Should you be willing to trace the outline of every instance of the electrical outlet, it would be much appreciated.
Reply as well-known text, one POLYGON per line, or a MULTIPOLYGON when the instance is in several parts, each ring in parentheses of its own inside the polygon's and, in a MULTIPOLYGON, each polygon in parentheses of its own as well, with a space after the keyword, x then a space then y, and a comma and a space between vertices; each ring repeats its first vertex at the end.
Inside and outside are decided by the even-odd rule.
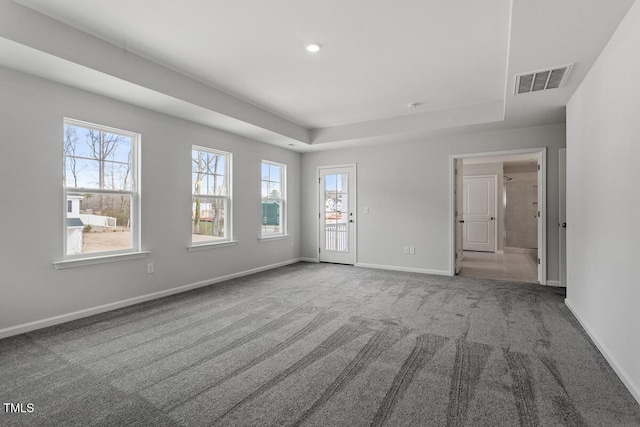
POLYGON ((151 263, 147 263, 147 274, 151 274, 154 273, 154 264, 152 261, 151 263))
POLYGON ((369 208, 370 207, 366 206, 364 208, 364 213, 367 214, 369 213, 369 208))
POLYGON ((404 249, 404 254, 409 254, 410 252, 410 248, 407 246, 405 246, 404 249))
POLYGON ((411 255, 415 255, 415 247, 411 247, 409 248, 410 252, 411 255))

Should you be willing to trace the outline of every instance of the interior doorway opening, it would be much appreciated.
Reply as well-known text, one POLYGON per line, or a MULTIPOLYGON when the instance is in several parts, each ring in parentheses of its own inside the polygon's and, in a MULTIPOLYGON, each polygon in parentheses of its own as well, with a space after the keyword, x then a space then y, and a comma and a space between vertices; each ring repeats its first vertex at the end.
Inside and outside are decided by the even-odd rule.
POLYGON ((546 246, 545 165, 545 148, 487 153, 478 153, 452 156, 452 202, 453 206, 452 227, 453 258, 452 273, 468 277, 486 278, 546 284, 546 267, 545 258, 546 246))

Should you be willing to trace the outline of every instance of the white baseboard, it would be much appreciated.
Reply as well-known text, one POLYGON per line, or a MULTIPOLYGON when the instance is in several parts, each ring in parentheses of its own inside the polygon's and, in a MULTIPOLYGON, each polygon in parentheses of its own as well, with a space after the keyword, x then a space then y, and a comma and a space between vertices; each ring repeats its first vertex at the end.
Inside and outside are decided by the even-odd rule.
POLYGON ((635 384, 623 367, 618 363, 616 359, 607 348, 607 347, 598 340, 589 327, 568 299, 565 299, 565 304, 570 310, 599 350, 635 399, 640 405, 640 385, 635 384))
POLYGON ((547 280, 546 284, 547 286, 556 287, 567 287, 562 285, 560 285, 562 284, 558 281, 547 280))
POLYGON ((319 260, 316 258, 301 257, 300 260, 302 262, 319 263, 319 260))
POLYGON ((356 263, 355 266, 357 267, 377 269, 408 272, 446 276, 450 276, 452 275, 449 271, 433 270, 424 269, 408 267, 394 266, 382 265, 376 264, 360 263, 356 263))
POLYGON ((140 296, 73 312, 6 328, 0 330, 0 339, 63 323, 82 318, 156 299, 180 293, 221 282, 248 275, 296 263, 302 260, 298 258, 248 270, 198 282, 140 296))

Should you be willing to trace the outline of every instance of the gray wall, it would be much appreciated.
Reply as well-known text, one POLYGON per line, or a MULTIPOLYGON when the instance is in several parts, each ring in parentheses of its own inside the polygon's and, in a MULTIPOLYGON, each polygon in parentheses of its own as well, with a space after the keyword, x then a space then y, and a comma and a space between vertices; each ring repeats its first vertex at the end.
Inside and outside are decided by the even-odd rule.
POLYGON ((567 109, 567 268, 568 274, 567 303, 640 403, 640 309, 640 292, 637 263, 640 256, 638 212, 640 208, 640 199, 635 171, 640 157, 640 79, 640 56, 637 51, 640 38, 640 2, 636 2, 569 103, 567 109))
POLYGON ((538 176, 537 172, 512 172, 507 175, 512 179, 504 184, 506 191, 506 247, 537 249, 538 245, 538 219, 537 215, 538 209, 538 176))
POLYGON ((520 163, 516 163, 504 162, 503 168, 504 174, 514 173, 537 172, 537 162, 533 163, 524 164, 520 163))
MULTIPOLYGON (((0 219, 0 250, 1 292, 9 297, 0 299, 0 332, 22 325, 201 282, 295 260, 300 257, 315 258, 317 249, 316 166, 354 162, 358 164, 358 207, 370 206, 370 214, 358 213, 359 263, 446 273, 449 267, 449 155, 499 150, 548 146, 548 224, 557 223, 557 148, 564 146, 564 125, 489 133, 481 133, 397 144, 313 153, 299 154, 6 69, 0 68, 0 88, 3 95, 0 105, 0 219), (51 262, 62 259, 62 128, 64 116, 142 133, 142 249, 152 252, 147 258, 56 271, 51 262), (193 143, 234 153, 234 233, 238 245, 189 253, 186 248, 190 241, 190 148, 193 143), (288 211, 290 238, 260 243, 260 159, 271 160, 288 164, 288 211), (416 246, 416 255, 403 255, 403 246, 416 246), (155 262, 155 274, 146 274, 146 262, 155 262)), ((549 280, 557 280, 557 229, 548 227, 549 280)))
POLYGON ((450 270, 449 187, 449 155, 539 147, 547 147, 547 246, 548 280, 558 281, 558 149, 565 146, 565 125, 555 125, 542 127, 496 132, 479 133, 403 143, 302 154, 302 257, 317 258, 317 166, 357 162, 358 246, 357 263, 436 272, 444 274, 450 270), (416 246, 416 255, 403 255, 403 246, 416 246), (370 214, 363 213, 364 205, 370 208, 370 214))
POLYGON ((0 272, 0 330, 19 325, 144 295, 296 259, 300 256, 300 154, 133 106, 6 69, 0 68, 0 272), (63 254, 62 141, 64 116, 136 132, 142 135, 141 149, 142 249, 152 251, 148 258, 61 270, 56 270, 51 262, 61 259, 63 254), (233 153, 234 236, 239 242, 234 246, 189 253, 191 196, 190 160, 192 144, 215 148, 233 153), (261 217, 260 190, 260 159, 286 163, 288 167, 288 215, 291 238, 267 242, 259 242, 261 217), (146 262, 155 262, 155 274, 146 274, 146 262))

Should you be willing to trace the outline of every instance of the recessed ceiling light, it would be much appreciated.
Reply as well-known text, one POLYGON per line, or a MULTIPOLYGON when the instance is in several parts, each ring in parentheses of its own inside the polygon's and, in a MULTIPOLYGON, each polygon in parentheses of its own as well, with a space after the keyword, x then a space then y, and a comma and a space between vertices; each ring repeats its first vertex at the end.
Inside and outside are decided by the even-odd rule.
POLYGON ((420 106, 422 104, 418 103, 409 103, 411 104, 407 104, 407 108, 412 109, 414 109, 420 106))
POLYGON ((310 43, 305 46, 306 50, 311 53, 316 53, 321 50, 321 45, 318 43, 310 43))
POLYGON ((294 146, 296 145, 292 143, 289 143, 288 145, 293 147, 294 146))

